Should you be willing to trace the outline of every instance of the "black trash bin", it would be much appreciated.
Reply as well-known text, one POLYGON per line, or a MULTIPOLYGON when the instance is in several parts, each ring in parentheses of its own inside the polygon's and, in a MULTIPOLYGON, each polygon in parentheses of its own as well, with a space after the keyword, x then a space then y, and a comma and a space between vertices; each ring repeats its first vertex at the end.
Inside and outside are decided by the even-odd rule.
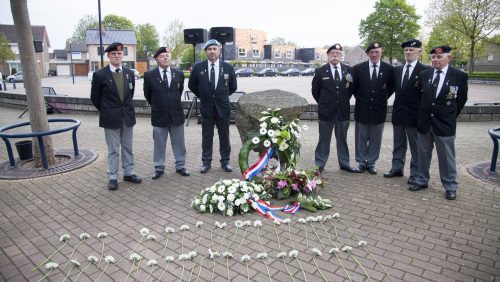
POLYGON ((16 149, 17 149, 20 160, 26 160, 31 159, 33 158, 32 141, 30 140, 24 140, 15 143, 16 149))

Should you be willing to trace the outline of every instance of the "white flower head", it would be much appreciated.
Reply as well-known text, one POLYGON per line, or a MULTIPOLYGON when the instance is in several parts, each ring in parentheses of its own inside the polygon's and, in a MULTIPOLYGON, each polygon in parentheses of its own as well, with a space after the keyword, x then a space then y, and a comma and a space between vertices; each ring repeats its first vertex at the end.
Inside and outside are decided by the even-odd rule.
POLYGON ((166 233, 174 233, 175 231, 175 229, 171 227, 166 227, 165 230, 166 233))
POLYGON ((196 251, 192 251, 188 253, 189 259, 193 259, 197 256, 197 252, 196 251))
POLYGON ((234 223, 236 227, 237 228, 241 228, 243 226, 243 222, 240 220, 236 220, 234 223))
POLYGON ((300 218, 299 217, 298 222, 304 224, 307 222, 306 219, 302 218, 300 218))
POLYGON ((324 221, 328 221, 331 220, 332 216, 331 215, 327 215, 324 217, 324 221))
POLYGON ((70 261, 74 266, 79 267, 80 265, 80 264, 77 260, 73 259, 70 260, 70 261))
POLYGON ((261 135, 265 135, 267 132, 266 128, 262 127, 259 129, 260 136, 261 135))
POLYGON ((268 257, 268 254, 264 252, 260 253, 258 253, 256 257, 258 259, 263 259, 268 257))
POLYGON ((243 255, 242 257, 241 255, 241 259, 240 257, 241 262, 247 262, 251 260, 251 256, 249 255, 243 255))
POLYGON ((232 259, 233 255, 231 252, 227 251, 226 251, 221 255, 224 257, 231 257, 232 259))
POLYGON ((242 222, 243 226, 251 226, 252 224, 250 220, 247 220, 242 222))
POLYGON ((181 225, 179 229, 181 230, 179 231, 182 231, 189 230, 189 226, 187 225, 181 225))
POLYGON ((45 266, 46 269, 51 270, 57 268, 58 268, 59 264, 55 262, 48 262, 45 266))
POLYGON ((332 247, 329 251, 330 255, 331 254, 335 252, 339 252, 341 250, 339 248, 335 247, 333 249, 332 247))
POLYGON ((323 220, 323 216, 320 215, 315 218, 316 220, 314 221, 322 221, 323 220))
POLYGON ((274 225, 280 226, 278 225, 282 224, 277 220, 275 220, 273 221, 274 225))
POLYGON ((363 246, 367 246, 367 241, 361 240, 358 242, 358 246, 360 247, 363 246))
POLYGON ((87 260, 91 263, 99 261, 97 260, 99 259, 95 256, 91 255, 87 257, 87 260))
POLYGON ((140 229, 140 231, 139 231, 141 236, 143 236, 143 237, 148 235, 150 231, 148 228, 144 227, 145 228, 140 229))
POLYGON ((347 246, 347 245, 343 247, 340 249, 344 252, 351 251, 352 249, 352 247, 351 246, 347 246))
POLYGON ((142 259, 142 258, 139 254, 135 253, 133 253, 129 256, 129 260, 134 261, 138 261, 142 259))
POLYGON ((265 147, 269 147, 271 145, 271 141, 266 139, 263 144, 265 147))
POLYGON ((179 260, 183 261, 189 259, 189 256, 186 254, 180 254, 178 258, 179 260))
POLYGON ((174 261, 174 257, 172 256, 167 256, 163 259, 167 262, 171 262, 174 261))
POLYGON ((148 234, 150 235, 147 235, 147 240, 156 240, 156 236, 152 234, 148 234))
POLYGON ((115 258, 113 256, 109 255, 105 257, 105 262, 108 263, 113 263, 115 262, 115 258))
POLYGON ((80 234, 80 240, 86 240, 91 237, 90 236, 88 233, 87 233, 84 233, 80 234))
POLYGON ((334 213, 332 216, 332 218, 339 218, 340 216, 341 215, 337 212, 338 213, 334 213))
POLYGON ((208 250, 209 254, 209 258, 212 259, 213 259, 220 256, 220 255, 217 251, 213 251, 209 248, 208 250))
POLYGON ((287 257, 286 256, 288 255, 287 252, 283 251, 284 252, 281 252, 277 254, 277 258, 287 257))
POLYGON ((271 117, 271 123, 275 124, 279 122, 279 119, 277 117, 273 117, 272 119, 271 117))
POLYGON ((224 211, 226 206, 225 206, 224 202, 220 201, 219 203, 218 201, 217 207, 219 211, 224 211))
POLYGON ((233 216, 234 214, 234 213, 233 209, 230 208, 226 210, 226 215, 229 216, 233 216))
POLYGON ((270 128, 267 132, 268 136, 272 138, 273 137, 275 137, 275 131, 271 129, 270 128))
POLYGON ((284 218, 284 223, 286 224, 290 224, 291 223, 291 219, 290 218, 286 218, 285 220, 284 218))
POLYGON ((259 220, 255 220, 253 224, 254 227, 262 227, 262 222, 259 220))
POLYGON ((294 249, 292 250, 288 253, 288 256, 291 258, 297 258, 298 254, 298 250, 294 249))
POLYGON ((59 241, 60 239, 60 243, 61 242, 65 241, 64 242, 70 239, 70 235, 68 234, 64 234, 60 237, 59 241))
POLYGON ((228 195, 227 194, 227 199, 229 202, 233 202, 235 200, 236 196, 233 194, 235 192, 231 193, 228 195))
POLYGON ((151 259, 147 261, 147 266, 153 266, 158 264, 158 261, 154 259, 151 259))
POLYGON ((313 222, 317 221, 316 217, 312 216, 308 216, 306 219, 307 222, 313 222))
POLYGON ((311 250, 315 257, 316 256, 322 256, 322 252, 318 249, 316 248, 312 248, 311 250))
POLYGON ((196 227, 200 227, 201 228, 203 224, 203 222, 202 221, 198 221, 196 224, 196 227))
POLYGON ((302 126, 303 130, 308 130, 308 126, 305 124, 302 126))
POLYGON ((267 128, 267 123, 266 122, 262 122, 260 125, 261 128, 267 128))
POLYGON ((104 238, 108 236, 109 235, 105 232, 101 232, 97 234, 97 238, 104 238))

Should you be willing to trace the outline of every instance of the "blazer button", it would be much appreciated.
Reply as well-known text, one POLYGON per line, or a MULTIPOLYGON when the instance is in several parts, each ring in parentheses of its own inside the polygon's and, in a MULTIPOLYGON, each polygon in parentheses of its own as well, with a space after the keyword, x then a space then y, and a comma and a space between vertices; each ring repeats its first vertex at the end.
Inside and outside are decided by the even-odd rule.
POLYGON ((431 117, 435 116, 433 115, 435 114, 430 114, 431 117))
POLYGON ((432 106, 435 106, 435 103, 433 101, 432 106))

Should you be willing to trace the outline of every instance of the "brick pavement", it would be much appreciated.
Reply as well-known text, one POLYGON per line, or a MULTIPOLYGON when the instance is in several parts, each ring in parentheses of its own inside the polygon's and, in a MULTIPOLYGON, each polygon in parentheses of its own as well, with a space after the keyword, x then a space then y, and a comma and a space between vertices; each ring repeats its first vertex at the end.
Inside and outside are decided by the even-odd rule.
MULTIPOLYGON (((231 280, 244 282, 247 278, 246 266, 238 259, 244 254, 250 254, 249 271, 253 281, 268 281, 265 264, 254 256, 263 250, 257 238, 257 228, 249 228, 243 243, 243 229, 235 235, 234 220, 256 220, 256 214, 226 218, 218 215, 198 214, 190 206, 191 199, 204 188, 223 178, 240 178, 239 172, 225 173, 219 168, 216 154, 211 172, 205 175, 199 174, 201 139, 201 127, 194 122, 186 129, 188 157, 187 164, 192 176, 185 178, 175 173, 169 144, 166 175, 157 181, 152 181, 152 131, 148 117, 140 117, 135 128, 134 145, 137 172, 145 180, 139 185, 120 182, 119 191, 107 191, 105 144, 102 130, 97 127, 97 115, 78 115, 83 124, 78 131, 79 147, 96 149, 99 156, 95 162, 79 170, 43 178, 0 182, 0 280, 13 281, 37 280, 47 273, 46 269, 30 271, 60 246, 59 237, 66 232, 72 235, 68 245, 52 259, 61 265, 49 275, 51 281, 62 281, 70 268, 62 269, 83 231, 93 236, 79 246, 74 256, 85 268, 87 255, 100 256, 101 242, 95 236, 102 231, 107 232, 105 252, 119 259, 133 249, 140 237, 139 230, 148 226, 157 237, 146 251, 145 243, 136 249, 144 257, 139 270, 131 275, 133 279, 144 281, 152 268, 146 267, 146 259, 159 258, 167 237, 164 228, 169 225, 177 230, 169 238, 166 254, 175 256, 176 260, 170 264, 163 280, 167 281, 197 279, 202 257, 210 246, 234 252, 235 258, 229 262, 231 280), (182 251, 196 249, 201 230, 194 227, 197 221, 205 222, 192 276, 193 261, 185 261, 183 273, 182 263, 176 258, 182 251), (224 229, 213 229, 213 243, 209 232, 215 221, 226 221, 230 227, 224 237, 224 229), (181 224, 188 224, 191 229, 183 234, 178 230, 181 224)), ((459 123, 456 143, 460 187, 457 202, 446 201, 439 181, 436 156, 432 164, 430 188, 416 193, 407 191, 406 178, 384 179, 381 174, 391 166, 392 126, 386 123, 380 160, 377 165, 379 175, 351 174, 338 170, 334 145, 325 172, 327 184, 321 195, 333 200, 334 208, 317 214, 327 215, 337 212, 359 238, 367 241, 371 255, 356 246, 357 240, 339 220, 325 223, 326 233, 318 223, 305 226, 294 221, 291 226, 293 245, 300 251, 299 258, 309 281, 320 281, 322 273, 329 281, 346 281, 347 276, 336 258, 328 253, 333 243, 341 245, 335 235, 336 229, 341 242, 354 247, 351 256, 342 251, 338 257, 354 282, 366 280, 365 270, 373 281, 391 281, 373 258, 375 256, 395 281, 495 281, 500 279, 500 245, 499 188, 471 177, 466 170, 467 164, 488 160, 491 156, 492 146, 486 130, 498 124, 486 123, 459 123), (323 255, 315 259, 321 273, 317 269, 307 247, 322 249, 323 255)), ((260 231, 261 239, 269 256, 266 262, 274 281, 291 280, 283 263, 275 257, 279 251, 292 249, 287 226, 274 226, 266 219, 260 231), (275 233, 280 234, 279 244, 275 233)), ((317 122, 306 122, 310 131, 302 137, 303 148, 298 168, 309 168, 312 164, 317 137, 317 122)), ((213 275, 215 281, 227 281, 226 260, 220 256, 213 269, 213 260, 204 259, 198 280, 209 281, 213 275)), ((125 260, 109 267, 100 281, 124 281, 132 264, 125 260)), ((232 165, 236 168, 240 143, 236 127, 231 125, 232 165)), ((0 126, 17 122, 17 110, 2 108, 0 112, 0 126)), ((78 281, 95 280, 105 267, 104 261, 99 267, 91 265, 78 281)), ((303 281, 304 277, 297 261, 287 259, 287 266, 297 281, 303 281)), ((57 148, 71 148, 71 136, 62 134, 52 140, 57 148)), ((158 279, 166 262, 162 260, 151 276, 158 279)), ((354 125, 350 125, 349 137, 352 161, 354 125)), ((0 161, 8 160, 3 144, 0 148, 0 161)), ((297 217, 313 215, 301 210, 297 217)), ((77 269, 72 271, 70 281, 76 278, 77 269)))

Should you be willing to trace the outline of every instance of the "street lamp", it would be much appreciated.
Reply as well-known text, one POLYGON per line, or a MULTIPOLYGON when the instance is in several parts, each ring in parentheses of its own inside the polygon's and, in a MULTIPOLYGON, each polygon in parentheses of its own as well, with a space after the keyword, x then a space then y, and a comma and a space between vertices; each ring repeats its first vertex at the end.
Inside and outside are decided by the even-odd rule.
POLYGON ((73 85, 75 83, 74 78, 73 63, 72 56, 73 58, 72 53, 72 42, 70 39, 69 43, 70 51, 70 61, 71 73, 73 85))

